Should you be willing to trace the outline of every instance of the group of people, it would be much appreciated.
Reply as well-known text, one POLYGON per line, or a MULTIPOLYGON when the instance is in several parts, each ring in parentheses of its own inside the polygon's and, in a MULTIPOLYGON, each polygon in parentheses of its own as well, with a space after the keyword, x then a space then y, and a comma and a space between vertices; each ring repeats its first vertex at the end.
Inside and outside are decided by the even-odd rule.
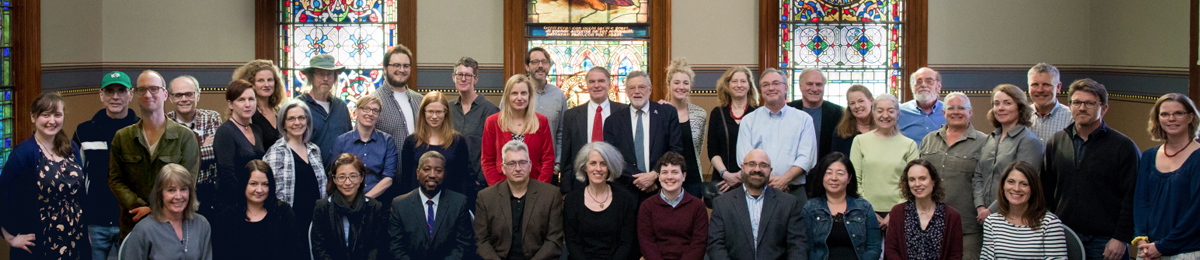
POLYGON ((941 75, 925 67, 910 75, 913 100, 903 103, 887 92, 875 95, 861 85, 848 88, 845 108, 824 99, 826 78, 820 69, 805 69, 798 75, 802 99, 787 102, 791 81, 784 71, 765 67, 757 79, 746 67, 732 67, 716 82, 719 105, 708 111, 688 99, 696 76, 684 59, 676 59, 665 71, 666 100, 651 101, 654 85, 646 71, 633 71, 623 78, 628 105, 610 101, 614 76, 598 66, 585 72, 587 103, 569 107, 563 91, 546 80, 553 62, 545 49, 531 48, 524 57, 526 73, 507 78, 499 107, 475 92, 479 63, 465 56, 453 67, 457 98, 436 91, 420 94, 408 80, 416 58, 405 46, 396 46, 384 54, 385 85, 348 105, 331 92, 342 69, 331 55, 315 55, 303 73, 307 83, 297 98, 284 97, 280 70, 268 60, 254 60, 237 69, 225 92, 228 114, 197 108, 200 82, 187 75, 168 80, 151 69, 133 79, 120 71, 104 74, 99 95, 105 108, 77 127, 73 139, 61 131, 65 104, 57 93, 42 93, 31 106, 34 135, 14 148, 0 175, 0 227, 14 259, 105 259, 117 247, 122 259, 989 259, 1067 258, 1067 234, 1078 234, 1088 259, 1195 259, 1200 252, 1200 205, 1193 201, 1200 193, 1200 166, 1191 159, 1200 118, 1192 101, 1182 94, 1165 94, 1150 111, 1149 134, 1163 145, 1141 152, 1131 139, 1103 123, 1109 100, 1105 86, 1089 79, 1076 80, 1068 88, 1066 105, 1057 100, 1062 87, 1057 69, 1043 62, 1028 71, 1028 93, 1009 83, 994 88, 987 117, 995 130, 987 134, 973 128, 971 99, 957 91, 940 100, 941 75), (710 161, 713 181, 705 188, 701 159, 710 161), (127 107, 132 98, 138 100, 139 114, 127 107), (176 110, 163 111, 166 99, 176 110))

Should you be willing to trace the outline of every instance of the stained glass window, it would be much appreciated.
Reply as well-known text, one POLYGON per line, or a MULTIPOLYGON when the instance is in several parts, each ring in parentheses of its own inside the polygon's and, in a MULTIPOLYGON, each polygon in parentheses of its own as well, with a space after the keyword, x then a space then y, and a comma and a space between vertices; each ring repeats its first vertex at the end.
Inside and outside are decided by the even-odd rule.
POLYGON ((307 78, 300 71, 308 66, 312 56, 320 54, 330 54, 336 58, 338 66, 343 66, 347 69, 338 76, 338 83, 332 88, 332 95, 345 99, 352 113, 355 107, 353 100, 370 93, 384 84, 382 61, 387 49, 395 45, 397 7, 394 0, 358 0, 354 1, 334 0, 283 0, 281 4, 280 38, 281 42, 280 56, 286 96, 290 97, 299 96, 307 78))
POLYGON ((649 46, 647 33, 648 0, 529 0, 527 26, 528 48, 541 47, 547 50, 549 57, 554 63, 548 74, 548 82, 563 90, 570 106, 586 103, 589 98, 586 88, 586 72, 595 66, 603 66, 611 72, 610 79, 613 83, 609 93, 611 101, 625 103, 629 102, 623 91, 625 77, 630 72, 638 70, 647 71, 649 46))
POLYGON ((800 77, 798 72, 806 68, 821 68, 825 73, 827 81, 824 99, 845 106, 845 90, 856 83, 866 86, 873 94, 888 93, 897 94, 904 81, 901 57, 903 0, 781 0, 780 48, 780 67, 788 71, 793 89, 789 92, 793 99, 799 98, 800 77))
POLYGON ((0 140, 0 165, 3 165, 12 149, 13 141, 12 139, 14 122, 13 113, 13 102, 12 98, 14 82, 14 75, 12 63, 12 49, 13 45, 11 25, 13 10, 10 0, 0 1, 0 34, 0 74, 0 140))

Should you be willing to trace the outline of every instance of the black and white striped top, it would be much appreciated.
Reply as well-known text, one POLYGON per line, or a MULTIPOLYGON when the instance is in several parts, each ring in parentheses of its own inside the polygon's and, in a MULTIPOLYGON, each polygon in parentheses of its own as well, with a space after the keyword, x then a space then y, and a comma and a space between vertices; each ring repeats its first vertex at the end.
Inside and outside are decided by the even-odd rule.
POLYGON ((1061 222, 1057 216, 1048 211, 1042 220, 1040 229, 1036 231, 1027 226, 1019 226, 1011 224, 1000 213, 994 213, 988 216, 984 224, 984 236, 980 259, 1067 259, 1068 254, 1064 229, 1061 222))

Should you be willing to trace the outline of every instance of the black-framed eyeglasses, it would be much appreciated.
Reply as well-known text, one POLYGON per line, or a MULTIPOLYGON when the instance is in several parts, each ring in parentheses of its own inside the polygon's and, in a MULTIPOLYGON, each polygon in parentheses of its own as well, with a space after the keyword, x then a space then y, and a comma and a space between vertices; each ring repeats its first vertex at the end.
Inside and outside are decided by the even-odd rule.
POLYGON ((1188 115, 1189 114, 1183 111, 1176 111, 1172 113, 1162 112, 1157 115, 1161 118, 1181 118, 1186 115, 1188 115))
POLYGON ((544 60, 530 60, 529 63, 531 65, 550 65, 553 63, 549 60, 548 60, 542 59, 544 60))
POLYGON ((387 64, 387 67, 400 68, 411 68, 411 64, 393 63, 389 63, 391 64, 387 64))
POLYGON ((173 93, 172 96, 173 97, 177 99, 186 98, 191 98, 195 97, 196 93, 194 92, 182 92, 178 93, 173 93))
POLYGON ((1100 103, 1096 101, 1084 101, 1072 100, 1071 102, 1070 100, 1070 105, 1076 107, 1080 107, 1085 109, 1097 107, 1100 103))
POLYGON ((472 78, 476 76, 477 75, 472 74, 462 73, 456 73, 454 74, 453 74, 455 78, 464 79, 472 78))
POLYGON ((135 89, 135 93, 139 94, 143 94, 147 92, 147 91, 151 93, 152 94, 157 94, 163 91, 164 89, 163 87, 157 86, 150 86, 148 87, 136 87, 135 89))

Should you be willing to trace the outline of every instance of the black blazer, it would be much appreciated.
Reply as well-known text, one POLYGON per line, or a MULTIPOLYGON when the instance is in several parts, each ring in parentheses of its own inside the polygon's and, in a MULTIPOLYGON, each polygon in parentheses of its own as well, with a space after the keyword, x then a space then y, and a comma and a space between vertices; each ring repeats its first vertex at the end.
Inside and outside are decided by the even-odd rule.
MULTIPOLYGON (((837 125, 839 124, 844 113, 844 108, 827 100, 822 103, 821 122, 821 127, 818 134, 818 160, 831 152, 832 140, 836 133, 837 125)), ((787 105, 797 109, 803 111, 803 99, 787 103, 787 105)))
MULTIPOLYGON (((575 178, 574 163, 576 153, 592 140, 588 134, 588 122, 593 119, 588 117, 588 107, 586 103, 567 110, 564 114, 562 121, 562 127, 561 134, 560 169, 561 178, 558 182, 561 194, 566 194, 576 188, 585 186, 582 182, 578 182, 575 178)), ((628 107, 628 105, 610 101, 611 115, 615 115, 616 112, 628 107)))
POLYGON ((710 223, 707 250, 708 256, 712 259, 776 259, 805 260, 808 256, 807 232, 802 212, 803 206, 799 204, 794 196, 766 186, 761 196, 766 196, 763 200, 757 237, 759 241, 754 241, 744 186, 737 188, 715 198, 710 223), (757 247, 748 243, 752 241, 757 242, 757 247))
MULTIPOLYGON (((665 152, 672 151, 682 154, 681 131, 676 108, 652 102, 648 102, 649 125, 644 127, 647 132, 645 138, 649 143, 649 159, 646 171, 652 171, 658 160, 665 152)), ((630 177, 643 171, 638 169, 636 155, 634 149, 641 149, 635 147, 631 112, 632 108, 627 106, 623 109, 616 109, 605 121, 604 129, 605 141, 615 146, 625 159, 625 167, 622 171, 622 177, 630 177)))
POLYGON ((391 203, 389 233, 391 238, 390 247, 391 253, 396 260, 419 259, 461 259, 474 242, 470 216, 466 207, 466 196, 453 191, 442 188, 435 214, 434 232, 432 242, 429 237, 427 221, 424 209, 426 207, 417 188, 410 192, 395 198, 391 203))
POLYGON ((386 229, 382 228, 388 221, 388 213, 379 201, 371 198, 366 198, 366 203, 359 213, 347 216, 350 225, 349 247, 345 238, 342 217, 346 215, 341 214, 336 203, 330 201, 332 196, 327 196, 316 202, 313 219, 310 229, 309 237, 313 258, 325 260, 340 259, 363 259, 368 260, 387 259, 388 243, 388 234, 386 229))

